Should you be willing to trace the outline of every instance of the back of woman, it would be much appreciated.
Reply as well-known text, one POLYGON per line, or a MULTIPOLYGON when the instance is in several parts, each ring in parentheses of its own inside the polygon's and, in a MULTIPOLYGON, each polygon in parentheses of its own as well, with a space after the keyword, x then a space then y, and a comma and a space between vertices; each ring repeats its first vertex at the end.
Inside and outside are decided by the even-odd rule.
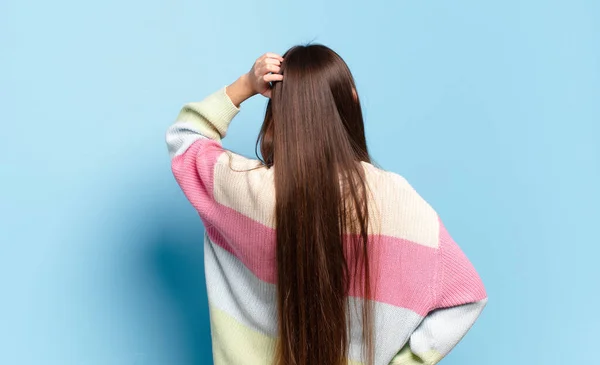
POLYGON ((399 175, 381 170, 372 164, 368 153, 360 104, 351 73, 340 56, 324 45, 296 46, 282 56, 268 53, 257 60, 250 72, 201 101, 185 105, 166 135, 174 175, 186 196, 199 213, 206 230, 204 241, 205 264, 215 364, 331 365, 352 364, 436 364, 458 343, 480 314, 487 300, 485 290, 474 268, 448 233, 433 208, 399 175), (243 101, 258 93, 270 98, 258 142, 263 159, 252 160, 224 149, 220 142, 243 101))

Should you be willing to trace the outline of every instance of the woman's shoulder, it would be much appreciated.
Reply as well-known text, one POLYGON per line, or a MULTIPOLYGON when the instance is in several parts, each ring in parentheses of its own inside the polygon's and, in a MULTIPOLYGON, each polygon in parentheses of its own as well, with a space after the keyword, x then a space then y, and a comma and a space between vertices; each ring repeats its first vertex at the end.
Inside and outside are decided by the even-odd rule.
POLYGON ((385 170, 368 163, 363 163, 366 178, 369 188, 371 197, 376 204, 372 207, 376 209, 374 213, 381 226, 381 234, 409 240, 422 245, 434 248, 438 247, 439 219, 437 213, 432 207, 403 176, 397 173, 385 170))
POLYGON ((395 172, 386 170, 382 168, 366 162, 362 162, 367 181, 371 187, 381 190, 393 197, 396 193, 405 194, 418 194, 414 187, 412 186, 404 176, 395 172))

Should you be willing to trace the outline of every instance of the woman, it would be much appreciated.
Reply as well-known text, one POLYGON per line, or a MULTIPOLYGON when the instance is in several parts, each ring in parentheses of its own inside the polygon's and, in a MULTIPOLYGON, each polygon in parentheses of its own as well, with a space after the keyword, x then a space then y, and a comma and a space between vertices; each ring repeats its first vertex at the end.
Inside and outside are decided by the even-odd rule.
POLYGON ((487 300, 483 285, 472 265, 448 234, 436 213, 401 176, 382 170, 371 164, 366 144, 361 108, 351 73, 339 55, 323 45, 295 46, 282 56, 268 53, 259 58, 247 74, 201 101, 184 105, 176 123, 166 132, 173 172, 184 193, 199 213, 206 230, 204 248, 214 364, 336 365, 347 364, 434 364, 443 358, 467 332, 481 312, 487 300), (251 160, 223 149, 220 141, 243 101, 258 93, 270 98, 258 143, 263 160, 251 160))

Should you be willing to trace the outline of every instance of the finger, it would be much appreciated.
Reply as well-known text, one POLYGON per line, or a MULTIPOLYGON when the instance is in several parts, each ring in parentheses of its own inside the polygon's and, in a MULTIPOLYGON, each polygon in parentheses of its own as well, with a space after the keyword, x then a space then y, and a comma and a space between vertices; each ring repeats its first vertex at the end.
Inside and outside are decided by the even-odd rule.
POLYGON ((283 57, 279 55, 274 53, 269 52, 264 55, 268 57, 268 58, 272 58, 277 59, 280 61, 283 61, 283 57))
POLYGON ((280 69, 280 67, 279 66, 267 64, 268 65, 263 65, 263 66, 256 70, 256 75, 259 77, 266 75, 264 74, 275 73, 279 73, 280 69))
POLYGON ((267 64, 281 65, 281 61, 279 59, 271 58, 267 58, 263 61, 267 64))
POLYGON ((276 74, 268 74, 262 77, 265 82, 273 82, 282 81, 284 77, 282 76, 284 75, 276 74))
POLYGON ((280 73, 278 72, 282 69, 278 66, 273 64, 266 64, 261 70, 262 73, 265 74, 270 72, 273 73, 280 73))

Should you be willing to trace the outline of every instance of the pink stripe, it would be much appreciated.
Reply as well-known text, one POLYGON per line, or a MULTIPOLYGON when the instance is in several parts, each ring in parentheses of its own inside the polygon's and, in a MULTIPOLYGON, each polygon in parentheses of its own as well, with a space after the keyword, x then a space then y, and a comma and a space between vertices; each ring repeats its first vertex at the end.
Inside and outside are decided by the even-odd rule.
MULTIPOLYGON (((211 227, 214 223, 208 218, 216 215, 210 213, 216 203, 213 198, 214 184, 214 167, 219 157, 224 151, 221 144, 214 140, 208 138, 202 137, 191 145, 183 154, 175 157, 172 161, 172 169, 174 176, 187 198, 198 212, 206 228, 211 227)), ((222 247, 233 254, 233 249, 224 241, 222 247)), ((216 216, 218 220, 221 217, 216 216)))
POLYGON ((440 288, 437 294, 437 307, 449 307, 481 300, 487 297, 485 289, 479 275, 470 261, 452 238, 440 220, 440 237, 441 267, 439 278, 440 282, 440 288))
MULTIPOLYGON (((435 249, 404 240, 388 236, 371 236, 372 241, 369 246, 369 254, 371 278, 375 276, 379 267, 379 275, 376 282, 377 289, 372 298, 377 301, 409 309, 424 316, 433 306, 433 290, 436 253, 435 249)), ((217 203, 208 220, 214 221, 215 225, 206 228, 211 241, 233 254, 259 279, 272 284, 276 284, 276 235, 275 230, 251 219, 232 209, 217 203)), ((357 285, 357 289, 351 287, 350 296, 362 297, 362 285, 357 285)), ((353 262, 352 250, 348 249, 350 242, 346 241, 349 262, 353 262)), ((353 283, 355 275, 350 275, 353 283)))
POLYGON ((214 171, 214 167, 219 157, 224 151, 219 142, 203 137, 198 140, 191 145, 184 154, 175 157, 172 161, 172 170, 176 179, 187 198, 200 214, 203 217, 208 214, 214 204, 213 193, 214 171))
MULTIPOLYGON (((406 240, 388 236, 371 236, 369 247, 369 256, 371 267, 371 278, 376 280, 376 290, 371 299, 412 310, 423 316, 435 306, 434 297, 437 291, 438 305, 446 306, 486 296, 475 270, 441 225, 441 244, 449 251, 442 255, 448 262, 444 267, 444 280, 439 290, 436 286, 438 250, 406 240)), ((274 284, 276 280, 275 230, 215 201, 213 195, 214 167, 218 158, 224 150, 219 142, 203 138, 193 144, 184 154, 173 159, 172 166, 174 174, 184 193, 199 213, 203 221, 207 232, 212 241, 234 255, 261 280, 274 284)), ((352 288, 349 295, 362 297, 361 284, 356 289, 352 288)), ((353 260, 348 240, 345 241, 349 260, 353 260)))

